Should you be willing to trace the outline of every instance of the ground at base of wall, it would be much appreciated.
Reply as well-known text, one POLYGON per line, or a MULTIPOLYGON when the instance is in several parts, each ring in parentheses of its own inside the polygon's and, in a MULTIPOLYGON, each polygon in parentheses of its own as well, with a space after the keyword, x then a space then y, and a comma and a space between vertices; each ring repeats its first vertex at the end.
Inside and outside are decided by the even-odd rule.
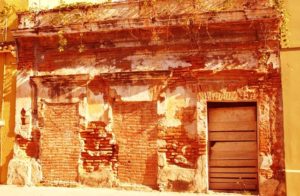
MULTIPOLYGON (((91 186, 83 184, 76 182, 62 182, 56 181, 58 182, 52 182, 50 183, 44 182, 35 186, 16 186, 19 188, 27 187, 28 188, 42 188, 57 189, 65 189, 82 190, 97 189, 95 190, 103 191, 107 190, 108 192, 112 192, 117 191, 125 195, 127 194, 125 193, 135 192, 143 194, 144 193, 148 193, 156 196, 157 195, 163 195, 170 196, 174 194, 179 194, 180 196, 199 195, 230 195, 234 196, 249 195, 257 195, 259 194, 253 192, 247 191, 223 191, 225 192, 219 191, 214 191, 210 190, 206 193, 187 192, 169 191, 162 191, 156 190, 144 185, 138 184, 126 183, 122 182, 118 182, 118 184, 111 187, 104 186, 104 187, 91 186)), ((1 192, 1 188, 6 186, 9 187, 13 187, 16 185, 0 185, 0 194, 1 192)), ((139 195, 142 196, 144 195, 139 195)))
POLYGON ((94 188, 78 187, 74 188, 58 187, 32 187, 24 186, 24 187, 9 185, 0 185, 0 191, 1 195, 19 196, 28 195, 51 196, 53 195, 58 196, 67 196, 65 195, 79 196, 83 195, 94 196, 102 195, 109 196, 120 196, 118 195, 127 196, 195 196, 216 195, 220 196, 224 195, 229 196, 240 196, 246 194, 224 193, 216 193, 211 191, 207 194, 191 193, 185 193, 163 192, 153 191, 149 192, 145 191, 129 191, 113 189, 101 188, 94 188))

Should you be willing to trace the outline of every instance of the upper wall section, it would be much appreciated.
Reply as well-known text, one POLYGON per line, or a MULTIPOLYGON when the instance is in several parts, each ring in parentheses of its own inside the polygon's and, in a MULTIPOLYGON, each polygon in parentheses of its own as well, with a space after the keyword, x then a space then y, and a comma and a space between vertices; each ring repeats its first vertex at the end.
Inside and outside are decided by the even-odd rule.
MULTIPOLYGON (((46 1, 36 0, 29 0, 29 8, 32 9, 52 9, 56 7, 61 5, 62 3, 65 4, 83 3, 88 3, 92 4, 110 2, 124 2, 129 1, 127 0, 63 0, 65 1, 57 0, 46 1)), ((257 6, 263 5, 267 5, 273 4, 273 1, 271 1, 263 0, 258 2, 257 0, 255 1, 250 1, 232 0, 229 2, 230 1, 218 0, 206 0, 208 1, 203 1, 204 6, 210 7, 212 2, 213 3, 217 5, 220 5, 220 3, 225 2, 228 4, 233 4, 242 3, 246 5, 244 6, 252 6, 255 4, 260 4, 257 6)), ((178 1, 179 3, 184 2, 184 0, 178 1)), ((129 0, 130 3, 132 0, 129 0)), ((151 1, 152 0, 148 1, 151 2, 151 1)))
POLYGON ((53 0, 49 1, 33 0, 28 0, 29 2, 29 9, 40 9, 38 10, 45 9, 51 9, 61 5, 62 3, 67 4, 86 2, 91 3, 103 3, 108 1, 106 0, 62 0, 53 0))
POLYGON ((225 67, 229 69, 256 70, 260 72, 266 72, 270 69, 278 69, 279 63, 268 60, 277 59, 280 44, 279 37, 281 16, 278 10, 270 0, 251 1, 231 0, 215 0, 205 1, 183 0, 149 0, 145 1, 124 1, 91 5, 74 5, 36 12, 27 12, 19 13, 19 25, 13 36, 17 39, 19 60, 18 69, 33 69, 37 71, 53 71, 71 67, 73 71, 77 68, 81 72, 81 67, 96 67, 97 72, 105 73, 110 72, 167 70, 186 67, 205 70, 221 70, 225 67))
MULTIPOLYGON (((203 21, 208 17, 213 19, 214 22, 232 22, 244 20, 252 20, 260 18, 274 18, 274 13, 272 14, 265 9, 273 9, 275 4, 268 0, 252 1, 254 0, 234 0, 230 1, 226 0, 213 0, 203 1, 181 0, 176 1, 166 0, 159 0, 157 1, 125 1, 92 5, 88 4, 87 5, 67 6, 41 11, 37 13, 29 12, 24 12, 19 14, 19 30, 24 29, 40 29, 50 27, 52 28, 73 25, 82 25, 88 23, 94 23, 99 25, 99 23, 112 23, 112 21, 121 21, 122 25, 117 23, 113 23, 114 27, 125 28, 126 25, 133 29, 136 25, 140 25, 139 21, 143 19, 148 23, 142 24, 148 26, 155 22, 158 24, 164 19, 174 19, 169 21, 168 25, 175 25, 182 20, 181 22, 187 23, 186 19, 191 17, 191 15, 199 15, 197 20, 203 21), (208 16, 204 15, 204 13, 212 13, 208 16), (235 11, 235 16, 229 13, 235 11), (219 13, 220 12, 225 12, 220 15, 214 13, 219 13)), ((110 25, 101 26, 101 27, 109 30, 110 25)), ((97 29, 97 25, 89 28, 93 30, 97 29)))

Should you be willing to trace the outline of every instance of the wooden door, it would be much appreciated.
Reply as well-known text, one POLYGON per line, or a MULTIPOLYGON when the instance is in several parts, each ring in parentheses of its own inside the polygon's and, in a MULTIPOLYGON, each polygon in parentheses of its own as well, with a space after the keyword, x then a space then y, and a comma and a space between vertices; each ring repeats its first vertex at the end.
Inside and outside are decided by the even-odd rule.
POLYGON ((256 106, 246 106, 238 107, 234 107, 225 107, 209 108, 208 118, 209 136, 209 188, 212 190, 257 190, 258 183, 257 176, 257 139, 256 106))

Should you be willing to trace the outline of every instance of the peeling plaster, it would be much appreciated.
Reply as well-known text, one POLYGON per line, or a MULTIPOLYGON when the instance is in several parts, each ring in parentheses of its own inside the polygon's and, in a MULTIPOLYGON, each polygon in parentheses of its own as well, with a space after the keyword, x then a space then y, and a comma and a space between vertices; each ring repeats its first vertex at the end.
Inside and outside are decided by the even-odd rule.
POLYGON ((181 120, 176 118, 176 114, 181 108, 185 108, 191 106, 195 106, 196 104, 196 96, 192 91, 188 90, 181 86, 177 87, 176 88, 176 89, 172 91, 169 90, 165 93, 164 93, 160 95, 165 97, 165 100, 162 102, 158 102, 158 114, 165 115, 165 117, 161 120, 161 124, 166 127, 177 127, 181 125, 182 124, 181 120))
POLYGON ((150 88, 147 84, 146 86, 113 86, 110 88, 116 90, 117 94, 118 95, 120 96, 122 101, 152 101, 151 93, 149 89, 150 88))
POLYGON ((49 71, 47 72, 45 71, 39 72, 39 76, 52 75, 68 75, 85 74, 89 74, 91 77, 92 78, 97 75, 104 73, 112 73, 124 71, 120 68, 115 67, 117 66, 102 65, 104 66, 94 66, 90 64, 85 64, 87 65, 77 65, 72 67, 66 68, 60 68, 53 71, 49 71))
POLYGON ((233 58, 239 62, 240 64, 241 65, 237 65, 236 69, 253 69, 257 68, 257 65, 258 61, 256 56, 251 52, 246 52, 248 53, 239 53, 233 54, 233 58))
POLYGON ((260 156, 261 160, 261 162, 260 169, 264 169, 267 170, 271 169, 271 167, 273 163, 272 156, 271 154, 267 154, 267 155, 260 156))
POLYGON ((271 154, 262 155, 262 153, 260 157, 259 155, 259 168, 261 171, 259 176, 260 182, 261 183, 265 183, 267 180, 272 178, 274 174, 273 173, 273 169, 272 171, 271 167, 273 163, 273 159, 271 154))
POLYGON ((88 117, 87 117, 89 121, 96 121, 101 119, 101 118, 104 114, 105 110, 104 105, 105 105, 104 100, 104 95, 101 93, 99 93, 97 94, 92 91, 88 89, 87 94, 88 94, 87 98, 88 106, 88 117))
POLYGON ((256 69, 258 64, 258 60, 254 53, 250 52, 245 52, 243 53, 237 53, 230 55, 226 55, 226 56, 219 54, 213 54, 207 55, 208 59, 205 64, 205 70, 212 70, 217 71, 233 69, 240 69, 247 70, 256 69))
POLYGON ((170 68, 188 67, 192 66, 191 64, 181 60, 177 57, 173 55, 167 54, 169 55, 163 54, 154 54, 156 55, 148 56, 141 56, 143 55, 137 56, 138 55, 130 56, 127 57, 123 60, 128 60, 132 62, 132 71, 142 71, 161 70, 167 70, 170 68))

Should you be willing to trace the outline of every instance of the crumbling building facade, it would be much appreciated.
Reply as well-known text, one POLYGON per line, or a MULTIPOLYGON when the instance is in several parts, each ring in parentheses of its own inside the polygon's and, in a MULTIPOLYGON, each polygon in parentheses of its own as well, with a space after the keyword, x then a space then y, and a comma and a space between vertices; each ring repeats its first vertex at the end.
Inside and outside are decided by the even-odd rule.
POLYGON ((80 184, 99 187, 148 187, 158 190, 204 192, 211 190, 240 191, 255 191, 263 195, 285 195, 285 188, 281 86, 279 52, 280 15, 273 1, 235 1, 229 5, 219 0, 212 0, 209 5, 218 5, 214 8, 193 1, 130 1, 88 6, 65 7, 38 12, 19 13, 19 27, 14 33, 17 42, 18 62, 16 115, 14 158, 9 164, 8 183, 34 185, 61 185, 80 184))

